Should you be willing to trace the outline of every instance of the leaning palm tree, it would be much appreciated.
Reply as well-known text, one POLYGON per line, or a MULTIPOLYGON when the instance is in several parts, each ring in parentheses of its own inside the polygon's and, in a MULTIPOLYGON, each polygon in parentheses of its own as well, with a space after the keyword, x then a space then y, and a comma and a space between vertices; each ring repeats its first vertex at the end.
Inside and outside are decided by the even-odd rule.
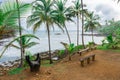
POLYGON ((55 5, 55 10, 56 14, 58 17, 58 21, 60 24, 60 25, 64 26, 65 29, 68 37, 69 43, 70 44, 71 44, 71 40, 67 27, 65 23, 67 21, 72 21, 71 17, 72 17, 71 7, 65 7, 66 5, 67 0, 62 1, 64 0, 56 0, 55 3, 54 7, 55 5))
POLYGON ((92 12, 88 14, 85 20, 85 26, 84 24, 85 28, 84 26, 85 30, 86 31, 91 30, 92 36, 92 42, 94 42, 93 34, 93 30, 98 27, 100 27, 100 23, 97 21, 101 18, 97 15, 94 15, 94 12, 92 12))
MULTIPOLYGON (((53 25, 55 24, 60 25, 58 23, 58 19, 55 12, 52 8, 53 8, 53 1, 51 0, 37 0, 32 3, 33 4, 32 13, 28 18, 27 20, 28 26, 33 26, 33 31, 35 32, 39 27, 40 29, 41 24, 45 24, 46 26, 48 36, 49 50, 49 54, 50 64, 53 63, 51 57, 51 43, 50 39, 51 41, 50 37, 51 39, 50 34, 50 27, 55 27, 53 25)), ((61 29, 63 28, 59 26, 61 29)))

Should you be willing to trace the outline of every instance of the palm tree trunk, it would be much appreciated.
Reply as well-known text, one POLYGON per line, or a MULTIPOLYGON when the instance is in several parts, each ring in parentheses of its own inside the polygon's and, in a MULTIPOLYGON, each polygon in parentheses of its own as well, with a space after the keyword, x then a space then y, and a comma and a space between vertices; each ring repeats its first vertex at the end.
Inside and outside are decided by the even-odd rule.
POLYGON ((19 66, 20 67, 24 66, 23 65, 23 59, 24 57, 22 45, 22 41, 21 36, 22 36, 21 25, 20 15, 19 4, 18 0, 16 0, 18 12, 18 18, 19 30, 20 41, 20 45, 21 49, 20 47, 21 55, 21 62, 19 66))
POLYGON ((53 63, 51 55, 51 45, 50 36, 50 32, 48 23, 46 23, 48 35, 48 39, 49 49, 49 56, 50 64, 52 64, 53 63))
POLYGON ((92 31, 92 41, 94 44, 94 38, 93 31, 93 27, 91 33, 92 31))
POLYGON ((67 28, 65 24, 65 29, 68 37, 69 43, 70 45, 71 43, 71 39, 67 28))
POLYGON ((81 0, 82 10, 82 44, 85 49, 84 40, 84 20, 83 7, 83 0, 81 0))
POLYGON ((77 47, 79 44, 79 17, 77 13, 77 47))

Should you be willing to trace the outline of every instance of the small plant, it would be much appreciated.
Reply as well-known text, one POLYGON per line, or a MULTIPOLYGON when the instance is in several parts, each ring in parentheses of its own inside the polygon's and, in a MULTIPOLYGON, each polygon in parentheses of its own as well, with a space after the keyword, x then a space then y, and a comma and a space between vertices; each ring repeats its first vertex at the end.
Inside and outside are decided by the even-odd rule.
POLYGON ((87 46, 91 49, 95 44, 94 42, 89 42, 87 46))
POLYGON ((58 55, 58 56, 60 59, 64 57, 65 53, 65 50, 60 50, 57 55, 58 55))
POLYGON ((84 48, 83 45, 79 45, 74 47, 74 52, 76 51, 80 51, 79 50, 84 48))
POLYGON ((75 47, 73 43, 69 45, 69 44, 61 42, 61 45, 62 43, 65 48, 67 52, 68 55, 69 53, 69 60, 71 60, 71 56, 74 52, 74 49, 75 47))
POLYGON ((7 73, 10 75, 20 74, 24 69, 25 68, 15 68, 11 70, 7 73))

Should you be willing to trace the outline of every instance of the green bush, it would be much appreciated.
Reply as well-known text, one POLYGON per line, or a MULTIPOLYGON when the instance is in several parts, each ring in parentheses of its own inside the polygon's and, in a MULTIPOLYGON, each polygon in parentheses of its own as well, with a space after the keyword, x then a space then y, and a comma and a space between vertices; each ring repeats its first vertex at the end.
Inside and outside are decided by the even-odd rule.
POLYGON ((25 68, 15 68, 11 70, 7 73, 10 75, 20 74, 24 69, 25 68))

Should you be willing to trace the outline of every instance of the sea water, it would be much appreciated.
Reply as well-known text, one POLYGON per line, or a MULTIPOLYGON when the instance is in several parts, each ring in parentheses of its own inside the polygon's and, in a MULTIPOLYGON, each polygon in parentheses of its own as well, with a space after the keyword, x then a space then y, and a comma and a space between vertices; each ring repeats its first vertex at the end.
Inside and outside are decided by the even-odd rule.
MULTIPOLYGON (((26 50, 29 51, 33 54, 40 52, 48 51, 49 50, 48 43, 48 38, 46 30, 42 29, 40 29, 33 35, 35 35, 40 38, 40 40, 34 39, 32 41, 40 43, 26 50)), ((67 35, 64 31, 64 33, 60 30, 58 29, 54 31, 52 30, 50 31, 51 49, 52 50, 64 49, 64 46, 59 42, 69 43, 67 35)), ((0 64, 7 61, 12 61, 20 58, 20 50, 18 49, 12 48, 14 47, 9 47, 3 55, 1 59, 0 57, 0 64)), ((71 40, 71 42, 75 44, 76 46, 77 40, 77 33, 75 25, 76 26, 74 23, 67 23, 67 28, 68 28, 71 40), (71 26, 73 27, 70 27, 71 26)), ((105 39, 103 38, 105 37, 98 36, 94 36, 94 39, 95 43, 100 44, 101 44, 101 40, 105 39)), ((84 36, 84 40, 85 44, 89 44, 87 43, 92 41, 92 37, 90 36, 84 36)), ((4 39, 4 41, 8 41, 4 44, 3 45, 3 46, 0 46, 0 55, 2 51, 4 46, 4 45, 8 44, 12 39, 13 41, 13 38, 8 38, 10 39, 4 39)), ((25 28, 25 31, 24 29, 23 34, 33 34, 32 29, 29 29, 25 28)), ((81 30, 80 29, 79 36, 79 44, 82 44, 81 30)), ((26 21, 24 21, 21 23, 25 25, 22 26, 26 26, 25 24, 27 23, 23 23, 26 21)), ((89 34, 89 32, 85 32, 85 34, 89 34)), ((16 42, 15 44, 17 44, 16 42)), ((43 26, 44 28, 44 25, 43 26)))

